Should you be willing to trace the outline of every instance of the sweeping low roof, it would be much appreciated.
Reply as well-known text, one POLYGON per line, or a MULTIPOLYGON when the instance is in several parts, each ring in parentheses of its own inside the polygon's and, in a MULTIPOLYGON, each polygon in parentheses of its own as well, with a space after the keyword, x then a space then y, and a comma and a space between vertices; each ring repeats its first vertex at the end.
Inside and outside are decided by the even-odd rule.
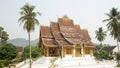
POLYGON ((41 33, 40 35, 42 39, 42 42, 44 42, 43 44, 46 46, 60 46, 64 45, 65 46, 70 45, 74 45, 78 44, 82 45, 84 44, 89 46, 90 47, 94 47, 90 45, 92 45, 90 37, 87 30, 85 29, 80 29, 80 26, 78 25, 74 25, 73 20, 68 18, 69 17, 65 16, 61 18, 60 19, 59 17, 57 22, 51 22, 50 27, 48 26, 41 26, 41 28, 40 33, 41 33))

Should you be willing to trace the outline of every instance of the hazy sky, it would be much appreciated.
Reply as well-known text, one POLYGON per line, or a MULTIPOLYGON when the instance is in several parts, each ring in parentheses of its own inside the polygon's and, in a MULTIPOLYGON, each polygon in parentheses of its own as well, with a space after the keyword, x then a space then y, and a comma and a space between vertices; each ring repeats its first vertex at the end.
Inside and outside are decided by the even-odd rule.
MULTIPOLYGON (((40 25, 50 25, 50 21, 57 21, 58 16, 59 17, 64 17, 62 16, 66 15, 73 20, 75 24, 79 24, 82 29, 88 29, 90 37, 91 37, 92 41, 92 42, 96 43, 100 43, 95 39, 95 30, 102 26, 104 29, 105 31, 106 29, 106 24, 101 21, 107 18, 104 13, 108 13, 112 7, 118 8, 119 11, 120 9, 120 0, 1 0, 0 3, 0 26, 4 27, 4 28, 8 33, 10 35, 9 37, 10 39, 19 38, 23 38, 27 39, 27 33, 24 31, 22 26, 19 26, 18 20, 20 16, 19 12, 21 11, 20 9, 24 4, 28 3, 32 5, 36 6, 35 11, 39 11, 42 15, 43 16, 38 16, 37 19, 39 20, 40 24, 39 26, 38 25, 33 33, 32 31, 31 38, 33 40, 39 37, 39 27, 40 25)), ((117 42, 112 39, 114 38, 110 38, 109 33, 104 42, 104 43, 109 44, 115 45, 116 43, 117 42)))

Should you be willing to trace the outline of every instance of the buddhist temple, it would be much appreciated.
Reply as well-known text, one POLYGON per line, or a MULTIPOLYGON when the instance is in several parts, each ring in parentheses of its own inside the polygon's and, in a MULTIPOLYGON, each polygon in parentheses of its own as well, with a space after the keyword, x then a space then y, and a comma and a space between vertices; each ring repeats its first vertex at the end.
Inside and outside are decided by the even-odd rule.
POLYGON ((51 21, 50 26, 40 26, 40 31, 39 46, 41 48, 42 52, 42 54, 46 56, 47 57, 54 57, 58 56, 65 57, 69 56, 72 57, 83 57, 88 56, 92 57, 93 55, 94 46, 92 44, 91 39, 89 35, 87 30, 85 29, 81 29, 79 25, 74 24, 73 20, 68 18, 67 16, 63 16, 62 18, 58 18, 57 22, 52 22, 51 21))

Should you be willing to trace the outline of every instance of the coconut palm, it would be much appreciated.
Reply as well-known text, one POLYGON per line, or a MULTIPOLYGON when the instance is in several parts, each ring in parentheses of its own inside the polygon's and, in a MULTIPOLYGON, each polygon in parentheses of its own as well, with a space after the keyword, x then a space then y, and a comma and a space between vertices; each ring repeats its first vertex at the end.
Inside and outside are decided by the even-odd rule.
POLYGON ((23 11, 20 12, 21 16, 18 21, 20 21, 20 24, 24 24, 23 27, 23 29, 27 31, 29 40, 30 54, 30 68, 31 68, 31 50, 30 37, 30 32, 34 30, 35 29, 35 25, 38 25, 39 23, 39 22, 36 18, 36 17, 39 13, 40 16, 40 13, 39 12, 35 12, 33 11, 35 7, 36 6, 28 5, 30 4, 26 4, 20 9, 23 11))
POLYGON ((109 11, 111 12, 104 14, 106 15, 110 18, 103 20, 103 22, 108 22, 106 26, 107 26, 108 30, 109 32, 110 30, 110 35, 113 37, 115 38, 113 39, 117 39, 117 33, 119 29, 119 27, 120 21, 119 23, 120 17, 120 12, 118 12, 117 8, 111 8, 113 9, 109 11))
POLYGON ((0 27, 0 42, 1 44, 1 40, 3 29, 3 27, 0 27))
POLYGON ((101 26, 99 29, 95 31, 96 35, 95 38, 97 38, 98 42, 99 40, 101 45, 102 45, 102 41, 106 40, 105 39, 106 34, 105 30, 104 32, 101 26))
POLYGON ((108 30, 109 32, 110 30, 110 35, 115 39, 116 39, 118 47, 118 53, 119 51, 119 46, 118 42, 120 42, 119 37, 120 33, 119 29, 120 31, 120 12, 116 9, 118 8, 112 8, 109 13, 106 13, 106 14, 108 17, 109 18, 102 21, 104 22, 108 22, 106 26, 107 26, 108 30))
POLYGON ((119 54, 119 46, 118 42, 120 42, 120 12, 116 9, 118 8, 112 8, 109 13, 106 13, 106 14, 108 17, 109 18, 102 21, 104 22, 108 22, 106 26, 107 26, 108 30, 109 32, 110 30, 110 35, 117 41, 118 51, 119 54))

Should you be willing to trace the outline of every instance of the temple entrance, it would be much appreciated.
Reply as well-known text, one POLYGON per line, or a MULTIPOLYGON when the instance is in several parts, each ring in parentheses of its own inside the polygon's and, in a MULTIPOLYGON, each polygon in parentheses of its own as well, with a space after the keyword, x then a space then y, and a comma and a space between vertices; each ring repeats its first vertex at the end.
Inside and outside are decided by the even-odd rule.
POLYGON ((81 48, 80 45, 76 45, 75 50, 76 53, 75 54, 76 57, 81 57, 82 56, 81 52, 81 48))
POLYGON ((57 53, 59 53, 57 48, 53 47, 55 48, 49 48, 49 56, 54 57, 58 56, 59 54, 57 53))

